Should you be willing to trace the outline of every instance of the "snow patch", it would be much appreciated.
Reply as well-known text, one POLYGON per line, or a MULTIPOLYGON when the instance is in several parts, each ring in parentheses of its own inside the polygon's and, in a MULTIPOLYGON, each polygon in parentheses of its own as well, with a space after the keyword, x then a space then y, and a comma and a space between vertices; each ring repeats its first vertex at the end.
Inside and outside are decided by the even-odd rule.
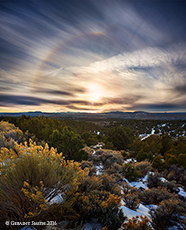
POLYGON ((55 196, 55 197, 50 200, 49 204, 53 204, 54 203, 58 204, 62 202, 63 202, 63 193, 59 193, 59 194, 55 196))
POLYGON ((123 162, 126 163, 131 163, 129 162, 133 163, 136 163, 138 161, 135 159, 130 158, 128 159, 127 159, 123 162))
POLYGON ((102 163, 99 164, 101 165, 95 166, 96 168, 96 175, 102 175, 103 169, 104 168, 102 163))
POLYGON ((85 228, 85 230, 92 230, 94 228, 98 230, 102 230, 102 226, 98 223, 95 221, 93 220, 89 222, 86 222, 84 226, 85 228))
MULTIPOLYGON (((141 141, 145 140, 145 139, 154 134, 155 134, 155 128, 153 127, 150 134, 148 134, 142 138, 141 137, 141 141)), ((142 134, 138 135, 140 136, 144 135, 142 134)))
POLYGON ((127 207, 123 205, 122 204, 121 209, 124 215, 125 216, 129 219, 132 219, 134 217, 143 215, 141 216, 148 216, 146 217, 151 218, 150 214, 149 213, 149 208, 145 207, 144 205, 140 204, 138 209, 135 211, 131 209, 130 209, 127 207))
POLYGON ((145 181, 141 181, 137 182, 132 182, 129 184, 133 187, 135 187, 139 189, 141 187, 145 189, 148 189, 147 185, 143 182, 145 181))
POLYGON ((179 190, 178 194, 184 197, 186 197, 186 193, 182 187, 179 187, 180 191, 179 190))

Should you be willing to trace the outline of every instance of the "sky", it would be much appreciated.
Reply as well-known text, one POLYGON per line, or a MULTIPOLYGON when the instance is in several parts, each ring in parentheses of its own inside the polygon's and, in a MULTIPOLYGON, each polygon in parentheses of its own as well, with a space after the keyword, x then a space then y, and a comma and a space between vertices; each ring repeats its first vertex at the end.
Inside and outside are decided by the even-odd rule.
POLYGON ((118 0, 24 0, 0 0, 0 112, 20 112, 31 111, 54 112, 81 112, 136 111, 159 112, 186 112, 186 2, 169 0, 160 1, 118 0))

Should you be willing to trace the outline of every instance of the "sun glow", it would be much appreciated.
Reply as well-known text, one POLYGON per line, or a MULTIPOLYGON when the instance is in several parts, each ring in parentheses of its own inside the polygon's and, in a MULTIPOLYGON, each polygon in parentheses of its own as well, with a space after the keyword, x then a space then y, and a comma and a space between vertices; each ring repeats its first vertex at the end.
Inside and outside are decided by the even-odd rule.
POLYGON ((90 83, 87 87, 87 96, 88 100, 92 102, 96 102, 100 100, 104 95, 105 91, 103 87, 100 85, 96 83, 90 83))

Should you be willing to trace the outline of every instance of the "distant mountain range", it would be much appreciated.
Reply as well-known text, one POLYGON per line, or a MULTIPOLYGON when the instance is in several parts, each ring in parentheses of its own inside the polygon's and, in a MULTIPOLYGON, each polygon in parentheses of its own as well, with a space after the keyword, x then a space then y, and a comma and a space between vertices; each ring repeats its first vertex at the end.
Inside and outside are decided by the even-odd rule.
POLYGON ((168 113, 167 112, 163 113, 152 113, 141 111, 129 112, 115 111, 100 113, 95 113, 75 112, 66 112, 52 113, 37 111, 33 111, 35 112, 29 112, 9 113, 0 113, 0 116, 10 116, 10 117, 14 116, 19 117, 23 115, 28 116, 41 116, 58 117, 68 119, 87 119, 85 120, 92 119, 140 119, 152 119, 179 120, 186 120, 186 112, 182 112, 168 113))

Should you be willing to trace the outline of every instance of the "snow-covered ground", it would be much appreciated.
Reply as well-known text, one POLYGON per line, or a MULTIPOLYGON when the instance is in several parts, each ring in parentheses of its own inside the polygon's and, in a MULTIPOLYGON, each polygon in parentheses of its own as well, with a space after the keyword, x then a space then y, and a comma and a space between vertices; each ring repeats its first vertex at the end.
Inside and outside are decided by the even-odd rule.
POLYGON ((129 182, 130 186, 135 187, 139 189, 141 187, 144 189, 148 189, 147 185, 146 184, 147 179, 148 175, 146 175, 142 180, 134 182, 130 182, 130 184, 129 182))
POLYGON ((102 175, 104 166, 103 167, 102 161, 98 166, 94 166, 96 167, 96 175, 102 175))
POLYGON ((154 205, 146 206, 142 204, 140 204, 138 209, 135 211, 131 209, 128 208, 124 205, 121 206, 121 209, 124 215, 125 216, 129 219, 133 219, 131 218, 138 216, 139 218, 142 214, 142 216, 147 216, 150 220, 151 218, 151 217, 149 213, 149 211, 151 208, 155 208, 158 206, 154 205))
POLYGON ((180 192, 179 190, 178 194, 184 197, 186 197, 186 193, 182 187, 179 187, 180 192))
POLYGON ((130 158, 128 159, 127 159, 123 162, 126 163, 136 163, 138 161, 135 159, 130 158))
POLYGON ((49 204, 53 204, 54 203, 58 204, 62 202, 63 200, 63 195, 64 194, 60 193, 58 194, 53 198, 50 200, 49 204))
POLYGON ((147 138, 155 133, 155 131, 154 127, 153 127, 150 134, 140 134, 139 137, 141 137, 141 141, 145 140, 147 138))

